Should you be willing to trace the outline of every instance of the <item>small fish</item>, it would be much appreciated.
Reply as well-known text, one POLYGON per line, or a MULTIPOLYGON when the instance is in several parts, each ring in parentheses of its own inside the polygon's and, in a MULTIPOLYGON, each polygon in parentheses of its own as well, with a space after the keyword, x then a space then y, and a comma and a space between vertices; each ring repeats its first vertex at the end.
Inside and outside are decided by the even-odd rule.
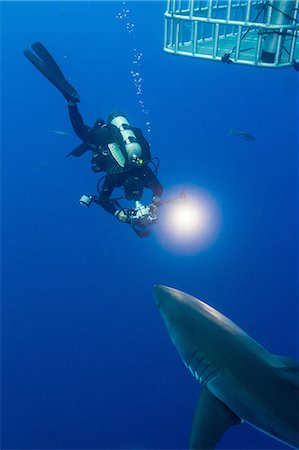
POLYGON ((46 162, 41 162, 37 164, 34 168, 36 170, 46 169, 48 167, 48 163, 46 162))
POLYGON ((245 140, 250 141, 255 141, 255 137, 252 135, 248 133, 243 131, 239 131, 232 128, 230 128, 229 131, 229 135, 234 135, 239 137, 245 140))
POLYGON ((62 136, 66 136, 69 134, 66 132, 61 130, 53 129, 49 129, 48 131, 49 133, 58 135, 62 136))

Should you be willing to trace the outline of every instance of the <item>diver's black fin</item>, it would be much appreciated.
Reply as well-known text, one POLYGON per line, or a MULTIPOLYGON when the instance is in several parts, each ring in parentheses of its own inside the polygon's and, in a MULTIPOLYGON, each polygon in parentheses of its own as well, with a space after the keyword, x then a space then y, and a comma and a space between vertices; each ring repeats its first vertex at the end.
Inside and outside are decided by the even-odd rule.
POLYGON ((46 49, 40 42, 36 42, 31 46, 33 50, 37 53, 38 57, 30 50, 26 49, 23 52, 24 54, 35 67, 57 88, 67 100, 76 103, 80 101, 79 96, 77 92, 65 78, 62 72, 57 64, 53 58, 46 49))
POLYGON ((49 66, 54 70, 63 78, 64 78, 64 76, 61 70, 54 59, 48 51, 43 45, 41 42, 37 42, 33 44, 32 43, 31 47, 34 51, 45 64, 49 66))
POLYGON ((84 154, 84 153, 90 149, 88 145, 84 142, 85 143, 82 143, 73 150, 67 155, 67 157, 72 156, 79 157, 84 154))

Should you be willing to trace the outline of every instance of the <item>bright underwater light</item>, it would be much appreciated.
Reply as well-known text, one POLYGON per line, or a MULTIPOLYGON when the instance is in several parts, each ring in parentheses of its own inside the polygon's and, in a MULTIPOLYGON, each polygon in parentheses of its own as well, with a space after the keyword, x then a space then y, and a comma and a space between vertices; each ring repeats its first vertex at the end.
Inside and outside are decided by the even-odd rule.
POLYGON ((174 252, 185 253, 195 253, 208 247, 214 242, 218 233, 220 221, 220 211, 218 205, 209 193, 205 191, 187 187, 184 189, 186 193, 186 200, 176 202, 169 205, 164 209, 163 214, 160 219, 160 224, 158 236, 159 240, 164 247, 174 252))
POLYGON ((172 231, 177 234, 181 235, 185 237, 190 236, 197 232, 202 226, 203 220, 204 220, 202 212, 196 205, 192 204, 185 202, 187 203, 181 204, 173 205, 168 214, 169 227, 171 227, 172 231))

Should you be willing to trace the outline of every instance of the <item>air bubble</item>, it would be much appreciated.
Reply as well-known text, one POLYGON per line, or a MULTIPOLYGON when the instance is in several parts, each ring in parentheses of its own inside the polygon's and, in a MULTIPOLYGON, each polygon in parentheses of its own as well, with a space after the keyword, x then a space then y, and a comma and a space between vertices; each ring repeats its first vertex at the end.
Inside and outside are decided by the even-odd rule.
MULTIPOLYGON (((145 115, 149 115, 149 111, 145 108, 144 103, 142 96, 142 88, 143 80, 142 75, 140 71, 142 63, 143 53, 142 51, 136 48, 134 43, 132 58, 132 64, 133 68, 140 70, 131 70, 130 72, 135 89, 136 95, 141 112, 145 115)), ((122 9, 116 16, 116 18, 124 21, 126 32, 130 35, 132 40, 136 42, 135 26, 130 17, 130 10, 128 6, 126 1, 122 1, 122 9)), ((151 124, 147 120, 146 125, 149 134, 151 130, 151 124)))

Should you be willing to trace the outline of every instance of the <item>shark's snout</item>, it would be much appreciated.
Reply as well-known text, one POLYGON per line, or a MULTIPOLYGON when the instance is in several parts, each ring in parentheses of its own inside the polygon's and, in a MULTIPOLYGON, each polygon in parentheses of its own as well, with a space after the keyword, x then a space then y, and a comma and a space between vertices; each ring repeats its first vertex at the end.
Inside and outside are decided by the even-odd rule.
POLYGON ((181 313, 181 300, 180 291, 173 288, 162 285, 154 285, 156 303, 162 316, 167 319, 171 318, 174 319, 177 315, 181 313))
POLYGON ((154 285, 154 291, 155 295, 156 303, 158 307, 159 308, 166 304, 167 300, 169 300, 171 297, 171 293, 172 289, 162 285, 154 285))
POLYGON ((160 308, 160 300, 162 296, 163 290, 163 286, 159 285, 154 285, 154 291, 156 302, 157 307, 160 308))

